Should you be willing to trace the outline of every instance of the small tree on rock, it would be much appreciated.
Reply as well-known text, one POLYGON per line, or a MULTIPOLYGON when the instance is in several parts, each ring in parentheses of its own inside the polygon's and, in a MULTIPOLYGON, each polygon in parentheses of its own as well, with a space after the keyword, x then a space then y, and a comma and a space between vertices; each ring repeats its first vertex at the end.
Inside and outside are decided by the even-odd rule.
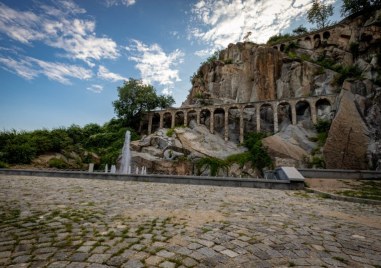
POLYGON ((379 8, 380 6, 381 8, 381 0, 343 0, 343 4, 341 8, 341 13, 343 16, 347 16, 365 9, 370 9, 370 8, 375 6, 379 8))
POLYGON ((325 27, 329 25, 329 21, 328 18, 333 15, 333 8, 332 4, 327 5, 318 0, 314 0, 312 6, 308 11, 307 14, 307 18, 310 23, 315 23, 319 29, 325 27))

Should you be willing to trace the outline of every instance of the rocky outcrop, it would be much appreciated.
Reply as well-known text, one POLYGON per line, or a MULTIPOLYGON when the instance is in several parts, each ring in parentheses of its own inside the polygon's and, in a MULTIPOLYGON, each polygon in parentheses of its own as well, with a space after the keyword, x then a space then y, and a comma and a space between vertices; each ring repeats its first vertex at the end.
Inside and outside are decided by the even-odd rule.
MULTIPOLYGON (((245 151, 245 149, 232 142, 228 142, 218 135, 212 135, 204 125, 197 126, 194 121, 191 121, 188 128, 175 128, 171 137, 166 135, 172 133, 166 129, 162 129, 148 136, 146 136, 139 141, 131 142, 132 167, 134 171, 137 166, 140 170, 143 166, 147 167, 147 172, 158 174, 190 175, 194 173, 194 164, 197 159, 204 157, 215 157, 223 159, 230 155, 240 153, 245 151)), ((241 174, 242 170, 239 172, 234 170, 235 175, 241 174)), ((251 167, 247 167, 249 170, 251 167)))
POLYGON ((327 168, 342 169, 368 169, 367 151, 370 140, 369 136, 370 132, 363 118, 356 105, 356 97, 353 93, 346 90, 343 90, 340 97, 340 105, 336 115, 332 123, 326 143, 323 149, 324 156, 327 168))

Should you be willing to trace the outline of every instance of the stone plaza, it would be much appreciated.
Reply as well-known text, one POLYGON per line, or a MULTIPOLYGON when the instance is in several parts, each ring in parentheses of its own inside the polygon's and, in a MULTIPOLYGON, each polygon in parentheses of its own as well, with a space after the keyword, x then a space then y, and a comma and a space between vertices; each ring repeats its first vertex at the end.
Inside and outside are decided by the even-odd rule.
POLYGON ((0 175, 0 267, 292 267, 302 266, 319 267, 381 267, 381 206, 355 203, 327 199, 323 196, 303 191, 287 191, 259 189, 121 181, 111 181, 65 178, 0 175))

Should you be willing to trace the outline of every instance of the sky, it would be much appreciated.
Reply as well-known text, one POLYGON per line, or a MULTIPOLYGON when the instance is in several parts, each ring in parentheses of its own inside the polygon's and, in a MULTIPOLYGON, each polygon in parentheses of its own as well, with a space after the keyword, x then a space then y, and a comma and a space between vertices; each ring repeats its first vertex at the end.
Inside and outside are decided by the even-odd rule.
MULTIPOLYGON (((204 60, 217 50, 225 48, 228 44, 242 41, 247 33, 251 32, 249 40, 258 44, 265 43, 269 37, 279 33, 289 33, 300 25, 310 28, 314 26, 306 22, 306 13, 313 0, 53 0, 0 0, 0 131, 15 129, 20 130, 50 129, 69 126, 73 124, 81 126, 91 123, 103 124, 115 116, 112 102, 118 99, 118 90, 128 78, 142 79, 144 83, 153 85, 158 94, 168 94, 173 96, 176 102, 175 107, 179 107, 186 97, 191 87, 190 78, 204 60)), ((332 21, 340 21, 341 0, 325 0, 326 4, 333 3, 335 15, 331 17, 332 21)))

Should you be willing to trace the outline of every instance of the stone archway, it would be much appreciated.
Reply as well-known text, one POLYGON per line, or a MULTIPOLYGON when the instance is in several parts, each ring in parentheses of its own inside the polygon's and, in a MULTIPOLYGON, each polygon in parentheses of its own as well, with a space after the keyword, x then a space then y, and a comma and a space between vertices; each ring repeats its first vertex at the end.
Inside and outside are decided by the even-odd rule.
POLYGON ((223 138, 224 137, 225 131, 225 110, 222 108, 216 108, 213 113, 214 121, 214 125, 213 132, 216 133, 220 134, 223 138))
POLYGON ((184 119, 185 121, 184 112, 182 111, 177 111, 175 114, 175 127, 180 126, 184 126, 184 119))
POLYGON ((248 134, 246 133, 256 132, 257 130, 257 116, 260 116, 257 114, 256 107, 253 105, 249 104, 243 107, 243 119, 244 135, 248 134))
POLYGON ((317 100, 315 106, 317 119, 320 120, 331 120, 332 118, 332 106, 329 100, 324 98, 322 99, 317 100))
POLYGON ((240 127, 241 113, 239 108, 235 106, 231 107, 229 107, 228 112, 228 123, 227 127, 228 129, 228 139, 231 141, 238 143, 240 142, 240 127))
POLYGON ((267 103, 260 105, 260 131, 262 132, 269 133, 273 133, 274 131, 274 113, 272 105, 268 103, 267 103))
POLYGON ((319 47, 320 47, 321 43, 321 39, 320 34, 315 34, 314 37, 314 47, 315 49, 319 47))
POLYGON ((163 115, 163 128, 171 128, 172 120, 172 116, 171 112, 165 112, 163 115))
POLYGON ((201 124, 205 125, 209 130, 210 128, 210 121, 211 113, 209 109, 202 109, 200 113, 200 124, 201 124))
POLYGON ((197 112, 194 110, 189 110, 187 113, 187 126, 189 126, 191 121, 194 121, 194 123, 197 123, 197 112))
POLYGON ((155 112, 154 114, 153 112, 152 119, 152 130, 151 128, 152 133, 157 131, 160 127, 160 114, 155 112))
POLYGON ((311 107, 308 101, 304 100, 300 100, 302 101, 298 101, 295 106, 296 110, 297 123, 304 122, 312 122, 311 113, 311 107))
POLYGON ((278 104, 277 109, 277 114, 278 120, 279 130, 281 130, 285 128, 290 124, 292 124, 292 114, 291 107, 290 103, 286 102, 282 102, 278 104))

